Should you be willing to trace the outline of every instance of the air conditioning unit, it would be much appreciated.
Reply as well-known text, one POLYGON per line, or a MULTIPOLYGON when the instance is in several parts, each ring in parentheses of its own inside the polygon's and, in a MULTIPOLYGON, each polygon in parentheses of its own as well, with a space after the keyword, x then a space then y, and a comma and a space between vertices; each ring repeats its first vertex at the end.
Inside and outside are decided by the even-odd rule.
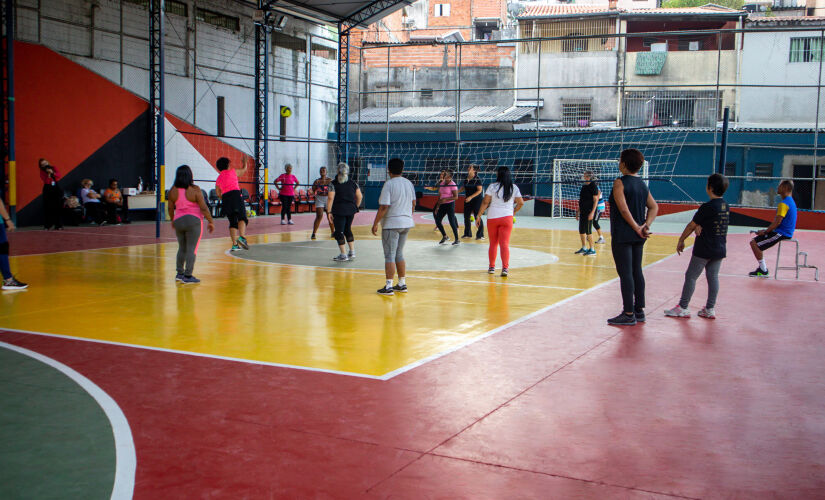
POLYGON ((409 20, 402 21, 402 27, 405 29, 414 29, 415 27, 415 20, 413 19, 407 19, 409 20))

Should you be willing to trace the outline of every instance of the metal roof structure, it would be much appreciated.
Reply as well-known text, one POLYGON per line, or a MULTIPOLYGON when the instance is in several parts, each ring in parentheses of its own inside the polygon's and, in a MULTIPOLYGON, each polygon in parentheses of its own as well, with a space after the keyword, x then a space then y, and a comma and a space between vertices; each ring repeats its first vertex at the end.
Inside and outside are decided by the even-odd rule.
POLYGON ((621 17, 625 18, 648 17, 707 17, 736 19, 748 16, 748 12, 741 10, 737 10, 710 3, 697 7, 641 9, 622 12, 621 17))
POLYGON ((232 0, 236 3, 255 9, 285 13, 303 19, 331 25, 343 24, 347 26, 366 26, 414 2, 416 0, 259 0, 232 0))
POLYGON ((567 4, 568 5, 556 4, 541 4, 537 5, 529 5, 516 17, 520 20, 527 19, 554 18, 588 16, 602 16, 617 15, 620 11, 616 9, 610 9, 606 6, 602 5, 567 4))
MULTIPOLYGON (((373 107, 365 108, 358 112, 354 112, 349 115, 349 121, 354 124, 359 123, 365 124, 390 123, 456 123, 455 106, 435 106, 433 107, 373 107)), ((459 119, 460 123, 517 123, 526 119, 531 115, 533 108, 528 108, 512 106, 474 106, 461 111, 459 119)))

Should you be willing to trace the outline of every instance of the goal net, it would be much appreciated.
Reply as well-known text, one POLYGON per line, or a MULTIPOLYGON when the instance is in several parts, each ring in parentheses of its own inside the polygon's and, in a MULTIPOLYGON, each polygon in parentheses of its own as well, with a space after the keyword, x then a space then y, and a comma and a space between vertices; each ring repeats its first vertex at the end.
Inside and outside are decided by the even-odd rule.
MULTIPOLYGON (((619 176, 618 159, 623 149, 637 148, 645 155, 646 163, 643 175, 654 190, 657 182, 670 182, 687 135, 686 129, 645 127, 634 129, 594 129, 529 132, 514 131, 503 134, 468 134, 460 140, 432 140, 446 135, 437 133, 404 134, 409 140, 388 140, 382 133, 379 140, 349 141, 346 160, 350 165, 353 178, 363 186, 380 186, 388 159, 396 157, 405 161, 405 175, 419 188, 436 185, 441 170, 447 168, 453 172, 456 183, 461 185, 471 164, 478 168, 480 177, 485 186, 495 181, 497 167, 504 166, 509 168, 523 195, 539 200, 547 206, 552 203, 552 215, 561 217, 574 215, 567 208, 577 201, 583 170, 594 170, 605 197, 609 196, 612 180, 619 176)), ((337 157, 343 159, 343 151, 338 151, 337 157)), ((362 139, 374 137, 364 133, 362 139)))
MULTIPOLYGON (((606 216, 610 207, 607 203, 612 187, 613 180, 621 176, 618 160, 566 159, 554 159, 553 164, 553 178, 552 217, 574 217, 578 206, 580 190, 585 183, 583 179, 585 172, 590 172, 592 180, 596 183, 606 204, 606 216)), ((638 175, 647 183, 649 183, 649 169, 650 163, 646 160, 638 175)))

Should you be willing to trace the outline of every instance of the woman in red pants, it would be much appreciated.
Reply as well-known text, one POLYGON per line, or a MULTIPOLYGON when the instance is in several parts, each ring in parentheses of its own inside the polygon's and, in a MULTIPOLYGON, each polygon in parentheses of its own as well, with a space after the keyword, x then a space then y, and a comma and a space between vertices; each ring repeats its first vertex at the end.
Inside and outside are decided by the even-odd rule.
POLYGON ((524 202, 518 187, 513 183, 510 170, 503 166, 498 168, 496 182, 488 186, 476 222, 477 228, 481 222, 481 216, 489 208, 487 219, 489 243, 488 255, 489 259, 489 274, 495 274, 495 265, 498 247, 501 251, 502 268, 501 277, 507 277, 509 270, 509 243, 514 221, 514 216, 522 207, 524 202))

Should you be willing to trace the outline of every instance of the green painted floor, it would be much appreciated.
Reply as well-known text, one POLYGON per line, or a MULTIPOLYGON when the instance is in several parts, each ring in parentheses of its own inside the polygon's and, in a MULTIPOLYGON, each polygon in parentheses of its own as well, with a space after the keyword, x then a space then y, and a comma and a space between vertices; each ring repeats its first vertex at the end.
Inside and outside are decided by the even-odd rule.
POLYGON ((115 471, 115 444, 110 424, 104 412, 93 398, 72 380, 53 368, 27 356, 0 347, 0 499, 55 499, 59 498, 86 499, 102 499, 111 497, 115 471))

